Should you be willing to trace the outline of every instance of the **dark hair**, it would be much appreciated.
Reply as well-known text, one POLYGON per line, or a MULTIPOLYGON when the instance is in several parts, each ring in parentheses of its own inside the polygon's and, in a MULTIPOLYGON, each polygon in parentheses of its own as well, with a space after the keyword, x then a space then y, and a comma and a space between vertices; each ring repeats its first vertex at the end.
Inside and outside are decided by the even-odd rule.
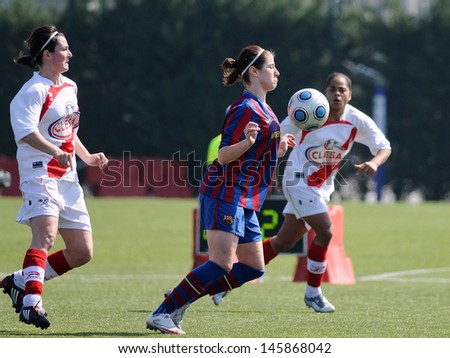
POLYGON ((25 42, 26 45, 29 50, 28 54, 21 50, 18 57, 14 58, 15 63, 27 66, 35 69, 36 65, 42 65, 42 54, 44 50, 49 50, 47 51, 53 52, 55 48, 56 42, 56 38, 60 36, 64 36, 64 33, 59 32, 47 43, 49 39, 57 30, 54 25, 44 25, 33 29, 29 37, 25 42), (44 46, 45 44, 45 48, 41 48, 44 46))
POLYGON ((352 89, 352 81, 346 74, 338 72, 333 72, 328 76, 326 81, 325 88, 327 88, 332 80, 336 77, 342 77, 345 79, 350 90, 352 89))
POLYGON ((237 81, 241 80, 245 82, 249 82, 248 71, 243 74, 242 73, 247 67, 250 63, 257 68, 260 69, 267 59, 266 54, 271 53, 274 55, 272 51, 264 50, 256 60, 255 59, 259 52, 264 49, 257 45, 251 45, 242 49, 237 59, 231 58, 229 57, 224 59, 221 65, 223 72, 223 85, 233 85, 237 81))

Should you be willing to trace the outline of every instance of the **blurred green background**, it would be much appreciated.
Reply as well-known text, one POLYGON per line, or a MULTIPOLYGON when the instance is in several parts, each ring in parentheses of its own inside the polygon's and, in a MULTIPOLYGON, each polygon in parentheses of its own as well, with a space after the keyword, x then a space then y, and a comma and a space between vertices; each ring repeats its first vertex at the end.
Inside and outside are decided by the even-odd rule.
MULTIPOLYGON (((112 156, 122 157, 125 151, 132 154, 170 158, 177 154, 183 158, 205 161, 207 144, 220 131, 226 106, 242 92, 242 86, 224 87, 221 82, 222 75, 219 65, 225 57, 236 57, 243 46, 257 44, 276 52, 276 63, 281 75, 278 88, 268 96, 268 101, 281 120, 285 117, 288 98, 302 87, 313 87, 323 90, 326 77, 332 71, 346 72, 354 81, 353 105, 373 116, 374 80, 348 67, 351 63, 371 69, 383 76, 387 97, 387 120, 386 133, 392 144, 393 153, 387 164, 385 181, 397 199, 403 199, 416 192, 421 199, 435 200, 448 199, 450 195, 450 121, 446 118, 450 112, 450 4, 448 0, 374 0, 368 1, 346 0, 156 0, 143 1, 113 0, 2 0, 0 4, 0 29, 2 36, 0 98, 0 119, 2 124, 0 153, 14 157, 15 145, 9 123, 9 103, 21 86, 31 75, 30 71, 12 63, 33 28, 44 23, 54 23, 68 38, 73 57, 68 75, 78 83, 82 119, 79 135, 91 151, 101 150, 112 156)), ((353 161, 364 160, 370 156, 366 148, 355 147, 349 159, 353 161)), ((369 190, 366 183, 356 183, 364 193, 369 190)))

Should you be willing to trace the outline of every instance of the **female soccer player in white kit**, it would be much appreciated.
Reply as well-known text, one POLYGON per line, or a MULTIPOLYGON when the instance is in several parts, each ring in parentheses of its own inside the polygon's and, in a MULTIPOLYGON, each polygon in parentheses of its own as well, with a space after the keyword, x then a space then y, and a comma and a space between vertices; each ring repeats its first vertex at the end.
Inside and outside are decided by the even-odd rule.
POLYGON ((69 61, 72 57, 66 37, 52 25, 44 25, 33 30, 27 42, 30 50, 29 54, 20 53, 15 62, 33 68, 37 66, 39 71, 34 72, 32 78, 24 84, 10 104, 11 123, 17 146, 17 154, 23 203, 16 220, 31 227, 32 235, 31 244, 25 254, 22 269, 4 278, 0 285, 5 293, 9 295, 21 321, 45 330, 50 324, 43 309, 42 294, 44 281, 63 274, 90 261, 93 254, 93 245, 90 219, 85 203, 82 189, 78 182, 75 153, 88 165, 103 168, 109 163, 104 153, 90 154, 77 136, 80 114, 77 99, 77 84, 63 75, 69 68, 69 61), (59 232, 66 245, 65 249, 49 254, 59 232))
MULTIPOLYGON (((318 312, 332 312, 336 309, 322 294, 321 285, 327 266, 327 249, 333 234, 331 220, 328 213, 327 203, 335 189, 334 180, 344 157, 349 153, 354 142, 366 145, 374 157, 370 160, 354 166, 358 174, 374 174, 380 166, 387 160, 391 153, 390 143, 371 118, 351 105, 352 85, 350 78, 343 73, 333 73, 327 78, 325 94, 330 104, 330 114, 326 123, 319 129, 309 132, 302 131, 296 135, 296 144, 289 157, 283 179, 283 191, 288 201, 284 210, 285 220, 277 236, 264 242, 264 254, 266 264, 280 252, 289 251, 310 227, 315 231, 316 235, 308 249, 307 266, 308 273, 304 301, 306 305, 318 312)), ((287 129, 289 119, 285 119, 282 131, 287 129)))

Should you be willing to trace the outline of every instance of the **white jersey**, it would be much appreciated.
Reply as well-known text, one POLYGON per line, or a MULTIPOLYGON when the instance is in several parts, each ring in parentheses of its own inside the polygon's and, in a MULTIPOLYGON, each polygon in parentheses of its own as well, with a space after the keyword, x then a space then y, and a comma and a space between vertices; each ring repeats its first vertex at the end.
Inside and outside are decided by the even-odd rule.
POLYGON ((352 148, 354 141, 366 145, 374 156, 380 149, 390 149, 390 143, 371 118, 348 103, 339 121, 328 121, 320 128, 311 132, 301 131, 290 123, 288 116, 282 123, 282 133, 291 133, 296 135, 296 144, 291 153, 286 166, 284 183, 288 186, 293 185, 307 186, 318 191, 328 201, 334 190, 334 180, 342 161, 352 148))
POLYGON ((76 171, 75 148, 75 137, 78 130, 80 116, 77 98, 77 87, 75 82, 66 77, 62 76, 63 86, 53 87, 53 82, 41 76, 38 72, 34 72, 33 77, 25 83, 10 104, 11 123, 17 146, 17 158, 21 183, 29 179, 44 178, 54 178, 77 182, 78 178, 76 171), (57 160, 52 156, 34 148, 21 139, 37 130, 45 139, 68 153, 72 154, 72 169, 59 166, 57 160))

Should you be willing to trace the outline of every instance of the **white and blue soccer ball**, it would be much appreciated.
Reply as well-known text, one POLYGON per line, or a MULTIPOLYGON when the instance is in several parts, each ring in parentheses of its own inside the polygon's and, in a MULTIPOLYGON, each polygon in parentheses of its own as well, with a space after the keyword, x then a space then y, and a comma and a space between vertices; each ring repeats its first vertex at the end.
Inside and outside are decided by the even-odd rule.
POLYGON ((328 101, 324 94, 317 90, 312 88, 304 88, 294 93, 289 100, 287 109, 289 117, 293 124, 302 130, 307 131, 311 131, 320 128, 325 123, 328 118, 330 109, 328 101))

